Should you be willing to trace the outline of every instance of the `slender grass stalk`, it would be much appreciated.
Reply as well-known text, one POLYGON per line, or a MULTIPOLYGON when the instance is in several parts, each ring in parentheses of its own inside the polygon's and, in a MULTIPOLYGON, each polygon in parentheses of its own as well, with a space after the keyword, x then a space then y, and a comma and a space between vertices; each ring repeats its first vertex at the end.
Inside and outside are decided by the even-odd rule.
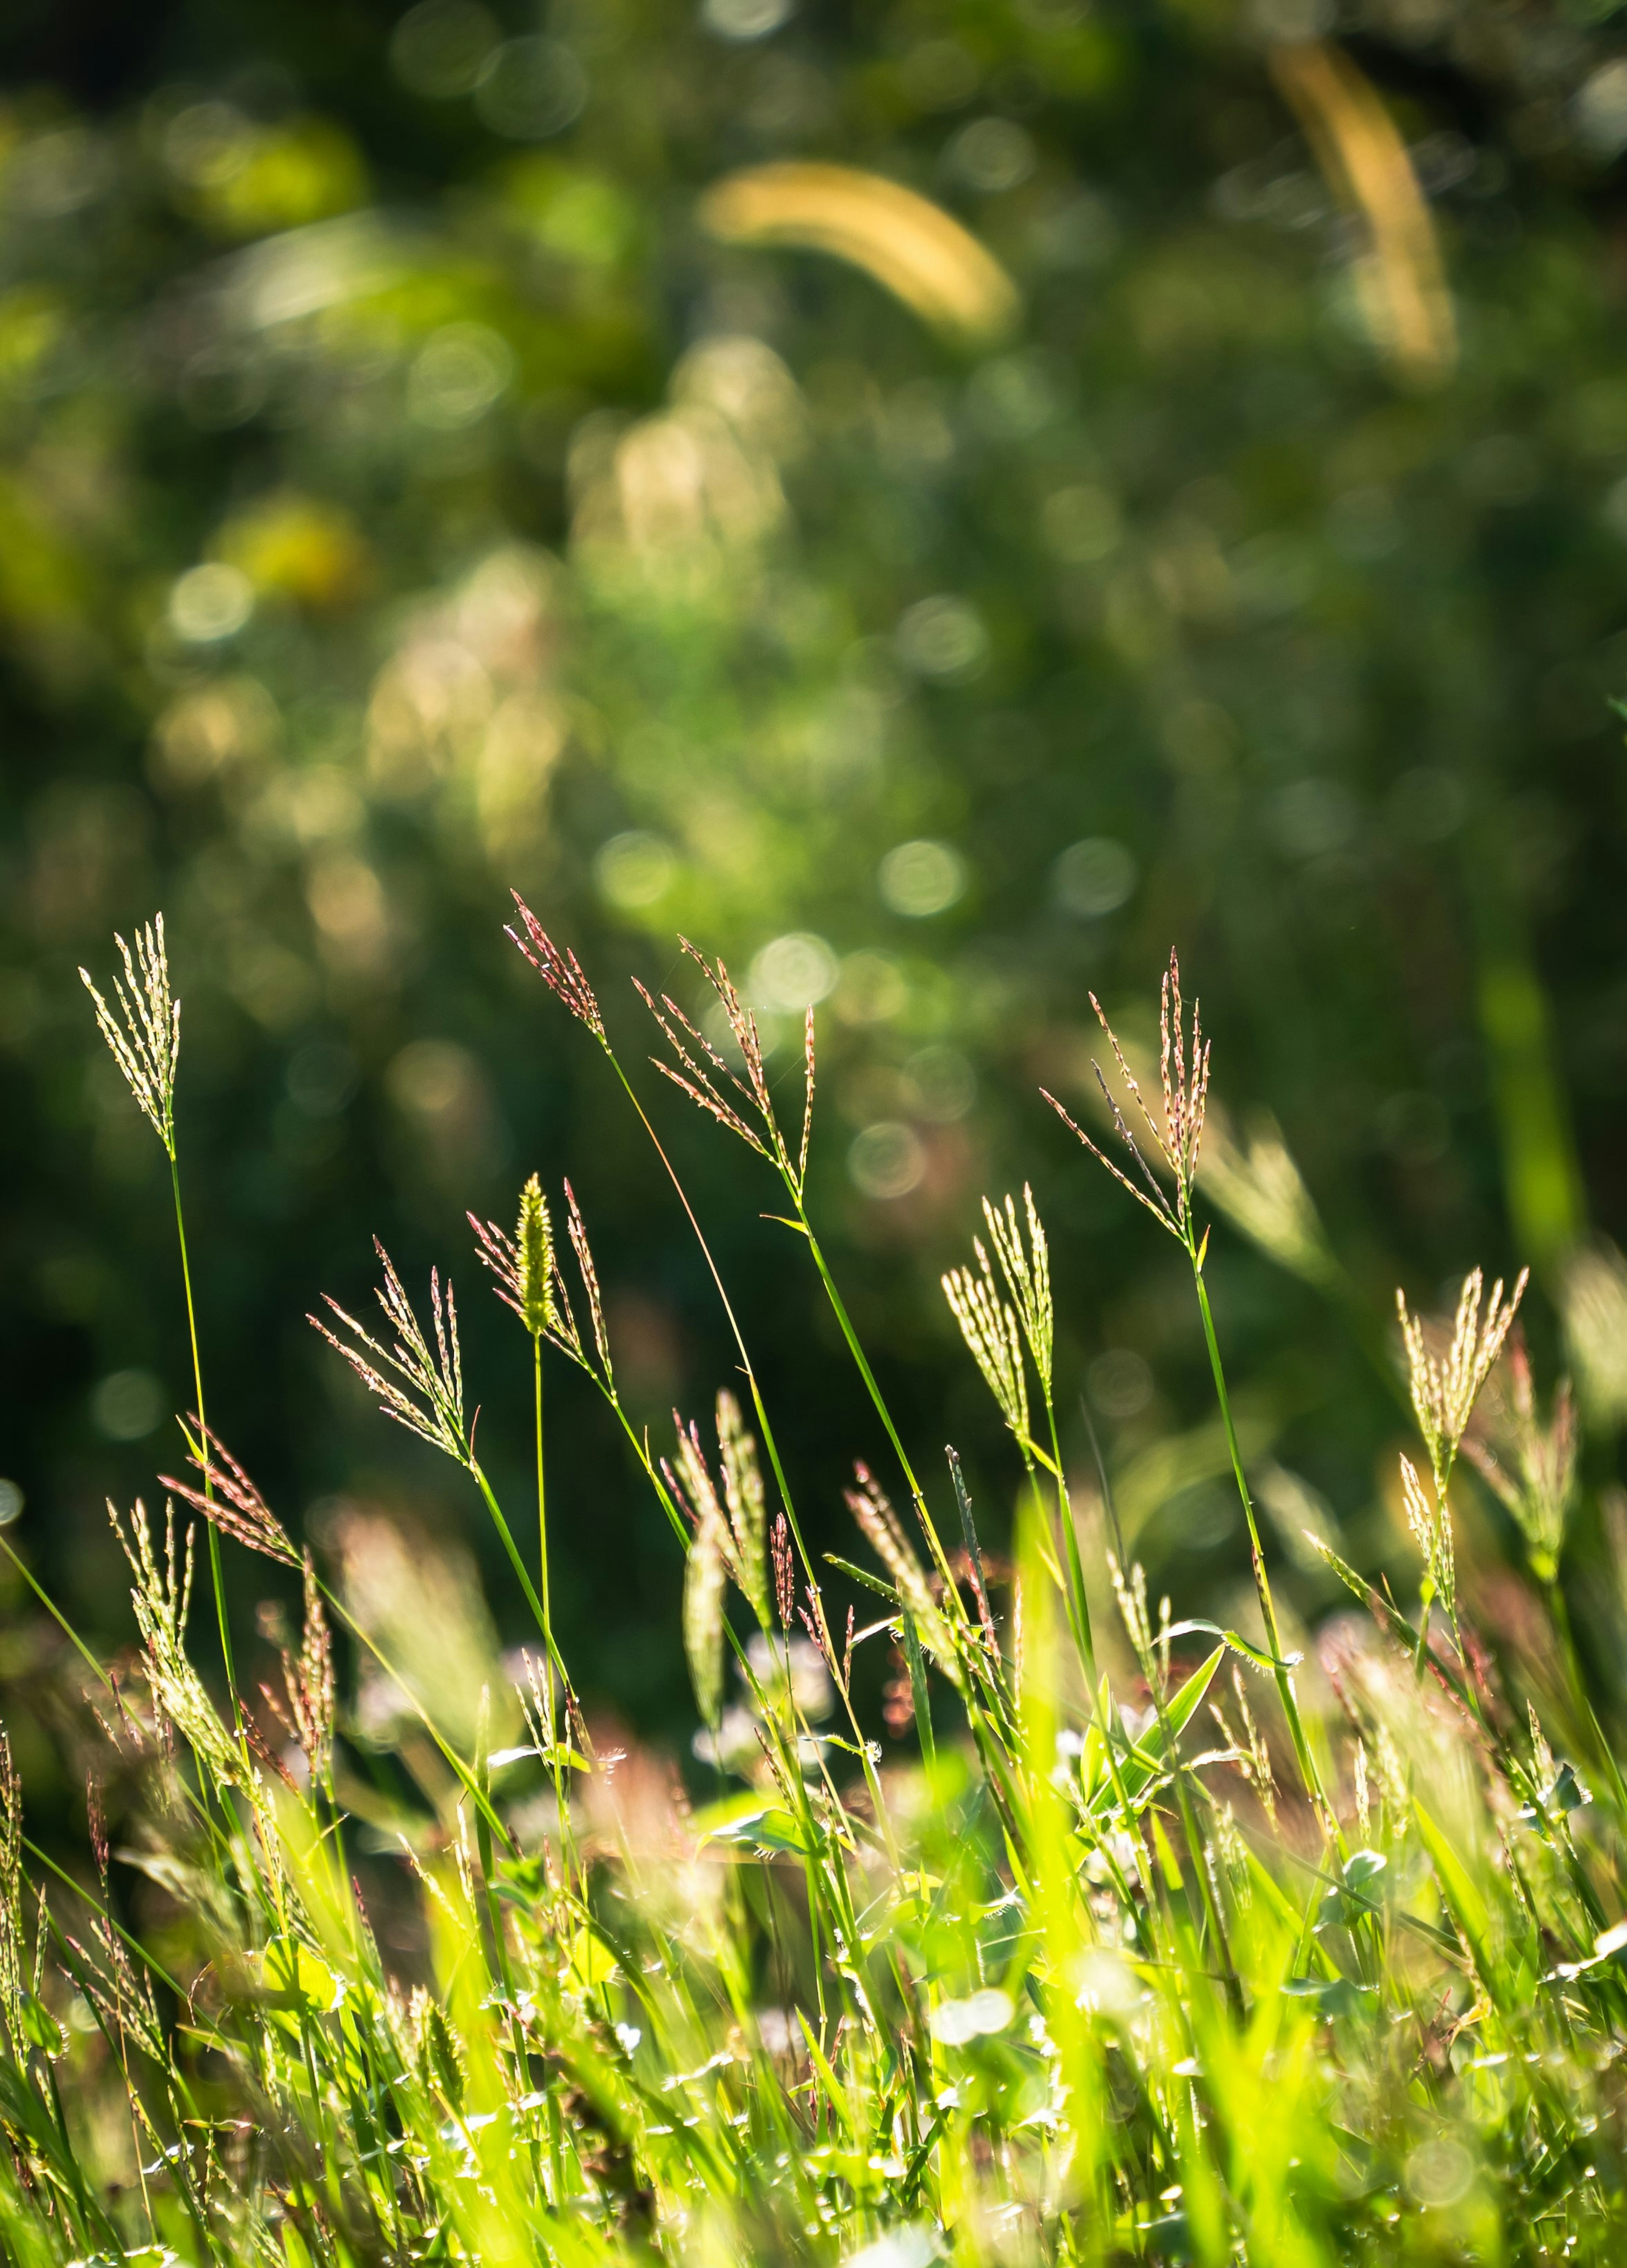
MULTIPOLYGON (((196 1317, 184 1219, 176 1148, 173 1145, 168 1152, 175 1222, 185 1300, 197 1418, 207 1437, 207 1420, 196 1317)), ((213 1521, 208 1521, 208 1545, 211 1580, 223 1660, 234 1712, 240 1718, 240 1713, 217 1529, 213 1521)), ((204 1475, 204 1490, 212 1501, 213 1476, 206 1464, 204 1475)))
POLYGON ((1336 1842, 1343 1842, 1343 1832, 1328 1799, 1305 1729, 1291 1670, 1285 1661, 1255 1513, 1241 1456, 1203 1268, 1204 1252, 1193 1244, 1189 1235, 1187 1243, 1216 1393, 1222 1418, 1233 1473, 1244 1513, 1249 1542, 1251 1566, 1276 1684, 1303 1783, 1325 1829, 1336 1842))
POLYGON ((543 1386, 541 1356, 541 1337, 540 1334, 534 1338, 534 1406, 541 1602, 545 1639, 551 1654, 553 1647, 549 1587, 543 1429, 543 1386))

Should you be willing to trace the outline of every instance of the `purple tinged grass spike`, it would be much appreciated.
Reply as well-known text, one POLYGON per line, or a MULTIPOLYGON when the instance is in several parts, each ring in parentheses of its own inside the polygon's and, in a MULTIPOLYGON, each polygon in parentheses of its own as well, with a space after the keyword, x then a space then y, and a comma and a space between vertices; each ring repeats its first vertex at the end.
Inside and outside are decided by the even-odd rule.
POLYGON ((299 1566, 301 1558, 280 1521, 267 1506, 258 1488, 218 1437, 193 1412, 188 1422, 197 1431, 188 1438, 188 1462, 205 1479, 203 1491, 169 1474, 158 1476, 162 1485, 210 1521, 223 1532, 248 1549, 289 1565, 299 1566))
POLYGON ((536 968, 564 1006, 608 1050, 607 1034, 599 1004, 573 951, 556 946, 519 894, 512 892, 525 934, 510 926, 505 931, 526 960, 536 968))
POLYGON ((1044 1098, 1088 1151, 1184 1246, 1191 1234, 1191 1198, 1198 1165, 1209 1086, 1211 1047, 1202 1035, 1198 1004, 1194 1001, 1188 1037, 1177 957, 1174 950, 1161 985, 1160 1070, 1163 1112, 1162 1125, 1151 1111, 1102 1007, 1093 992, 1087 995, 1113 1053, 1121 1080, 1140 1113, 1158 1160, 1175 1185, 1173 1200, 1159 1182, 1108 1084, 1099 1062, 1093 1066, 1117 1135, 1133 1160, 1141 1182, 1133 1181, 1084 1131, 1054 1095, 1042 1088, 1044 1098))

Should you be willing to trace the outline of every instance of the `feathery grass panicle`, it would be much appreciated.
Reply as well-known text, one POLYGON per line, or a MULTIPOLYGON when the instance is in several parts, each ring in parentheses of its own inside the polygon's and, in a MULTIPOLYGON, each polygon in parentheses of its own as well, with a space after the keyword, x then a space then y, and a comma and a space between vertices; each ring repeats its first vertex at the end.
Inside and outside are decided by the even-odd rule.
POLYGON ((1493 1371, 1474 1421, 1461 1447, 1515 1521, 1524 1538, 1534 1572, 1542 1582, 1553 1583, 1577 1490, 1579 1436, 1577 1409, 1569 1380, 1560 1380, 1546 1424, 1538 1410, 1530 1359, 1521 1329, 1510 1336, 1502 1371, 1493 1371))
POLYGON ((1024 1336, 1046 1398, 1049 1399, 1053 1382, 1054 1316, 1047 1241, 1029 1184, 1024 1183, 1023 1197, 1027 1242, 1026 1248, 1014 1200, 1008 1192, 1001 1211, 984 1196, 983 1210, 990 1237, 1022 1328, 1024 1336))
POLYGON ((173 1504, 166 1506, 164 1565, 158 1565, 144 1503, 136 1500, 128 1533, 112 1500, 107 1501, 108 1517, 135 1578, 131 1598, 142 1645, 144 1672, 153 1703, 222 1783, 251 1791, 258 1786, 258 1778, 228 1726, 222 1721, 186 1649, 186 1630, 191 1602, 195 1531, 188 1525, 182 1550, 178 1556, 173 1504))
POLYGON ((1162 1123, 1153 1116, 1095 994, 1087 996, 1114 1054, 1120 1079, 1140 1114, 1154 1151, 1175 1186, 1173 1200, 1155 1174, 1108 1085, 1099 1063, 1093 1067, 1118 1136, 1132 1159, 1141 1180, 1133 1180, 1107 1156, 1048 1090, 1043 1096, 1086 1149, 1183 1245, 1191 1246, 1191 1199, 1201 1151, 1210 1071, 1210 1046, 1202 1037, 1198 1003, 1193 1002, 1189 1036, 1185 1023, 1177 958, 1173 950, 1160 992, 1162 1123))
POLYGON ((13 2033, 14 2052, 26 1965, 24 1932, 23 1820, 23 1790, 14 1761, 9 1734, 0 1726, 0 2006, 13 2033))
POLYGON ((602 1016, 596 998, 573 951, 556 946, 517 891, 512 892, 524 934, 510 926, 505 932, 525 958, 536 968, 567 1010, 607 1049, 608 1044, 602 1016))
POLYGON ((1211 1097, 1206 1115, 1199 1181, 1211 1201, 1233 1224, 1278 1264, 1322 1291, 1338 1283, 1340 1271, 1315 1204, 1275 1119, 1268 1112, 1254 1112, 1246 1141, 1236 1137, 1211 1097))
POLYGON ((431 1272, 431 1304, 435 1341, 433 1354, 385 1247, 376 1237, 373 1244, 386 1278, 374 1295, 397 1336, 393 1350, 377 1341, 328 1294, 324 1302, 357 1344, 347 1344, 316 1315, 306 1319, 344 1359, 370 1391, 377 1395, 383 1412, 469 1470, 474 1466, 464 1417, 462 1373, 453 1292, 449 1281, 443 1292, 438 1270, 431 1272))
POLYGON ((332 1639, 322 1604, 313 1559, 308 1550, 303 1557, 304 1619, 301 1644, 297 1656, 286 1646, 279 1648, 284 1694, 280 1697, 263 1683, 261 1691, 272 1712, 305 1754, 313 1784, 331 1793, 333 1743, 336 1700, 332 1639))
POLYGON ((816 1086, 815 1032, 814 1006, 810 1003, 805 1010, 804 1039, 805 1087, 803 1116, 799 1143, 796 1182, 799 1191, 806 1190, 813 1112, 816 1086))
MULTIPOLYGON (((634 979, 635 989, 653 1017, 678 1062, 678 1069, 659 1057, 651 1057, 655 1068, 704 1110, 763 1158, 773 1160, 773 1150, 718 1086, 718 1077, 727 1080, 750 1106, 755 1108, 756 1095, 729 1068, 712 1044, 670 996, 663 993, 659 1003, 639 980, 634 979)), ((746 1014, 748 1039, 741 1044, 749 1070, 755 1057, 761 1071, 761 1052, 754 1020, 746 1014)))
POLYGON ((755 1439, 745 1428, 739 1402, 725 1388, 718 1392, 715 1414, 725 1496, 745 1591, 763 1628, 769 1624, 769 1591, 765 1568, 766 1524, 765 1494, 755 1439))
MULTIPOLYGON (((594 1343, 605 1386, 613 1401, 615 1396, 614 1373, 599 1279, 581 1211, 568 1178, 563 1184, 567 1204, 567 1229, 587 1300, 594 1343)), ((571 1337, 576 1338, 574 1317, 571 1321, 571 1337)), ((563 1303, 566 1314, 570 1313, 568 1300, 563 1303)))
POLYGON ((1482 1320, 1483 1278, 1478 1267, 1464 1279, 1447 1350, 1443 1359, 1431 1351, 1424 1321, 1409 1310, 1403 1292, 1397 1289, 1396 1303, 1407 1364, 1410 1392, 1421 1434, 1427 1448, 1438 1488, 1447 1480, 1476 1403, 1514 1321, 1528 1278, 1529 1270, 1522 1270, 1506 1304, 1500 1278, 1494 1285, 1482 1320))
POLYGON ((283 1564, 297 1567, 302 1561, 285 1529, 266 1504, 258 1488, 213 1430, 204 1425, 195 1412, 189 1414, 188 1461, 205 1480, 202 1490, 171 1475, 158 1475, 162 1485, 201 1513, 224 1533, 249 1550, 283 1564))
POLYGON ((162 914, 136 932, 135 955, 121 934, 114 939, 122 959, 124 976, 114 978, 116 1015, 84 967, 77 971, 92 1000, 99 1027, 135 1099, 154 1129, 173 1163, 176 1154, 173 1101, 180 1045, 180 1002, 172 995, 162 914))
POLYGON ((1614 1430, 1627 1421, 1627 1260, 1615 1244, 1601 1236, 1578 1247, 1566 1259, 1559 1287, 1559 1301, 1566 1344, 1584 1410, 1592 1420, 1614 1430))
POLYGON ((1455 1551, 1450 1508, 1443 1488, 1426 1489, 1412 1462, 1403 1453, 1399 1459, 1406 1521, 1424 1564, 1425 1602, 1438 1596, 1449 1618, 1455 1622, 1455 1551))
POLYGON ((935 1655, 943 1672, 959 1690, 964 1686, 963 1674, 953 1637, 933 1594, 922 1565, 902 1528, 894 1506, 865 1463, 855 1462, 856 1487, 844 1491, 845 1500, 862 1532, 891 1577, 900 1602, 914 1618, 922 1645, 935 1655))
POLYGON ((715 995, 746 1068, 744 1080, 735 1072, 707 1036, 667 993, 658 999, 636 978, 635 988, 654 1019, 674 1056, 675 1064, 652 1057, 653 1066, 711 1116, 777 1167, 798 1200, 803 1194, 810 1138, 815 1079, 813 1011, 806 1010, 804 1032, 805 1092, 803 1120, 799 1150, 794 1160, 779 1127, 767 1077, 762 1044, 755 1015, 745 1006, 721 957, 713 964, 686 938, 679 938, 681 949, 703 974, 715 995))
POLYGON ((475 1235, 478 1257, 497 1279, 497 1296, 517 1314, 534 1340, 559 1333, 562 1322, 557 1293, 557 1269, 551 1219, 538 1174, 532 1174, 521 1190, 516 1230, 512 1239, 495 1221, 482 1222, 472 1211, 466 1215, 475 1235))
POLYGON ((1029 1437, 1029 1411, 1020 1326, 1012 1308, 1000 1299, 986 1250, 980 1239, 973 1239, 980 1273, 964 1266, 948 1270, 940 1279, 946 1302, 1008 1427, 1020 1442, 1027 1444, 1029 1437))
POLYGON ((770 1602, 767 1565, 765 1502, 754 1438, 744 1430, 738 1402, 725 1388, 717 1396, 716 1422, 723 1487, 719 1491, 702 1448, 698 1426, 673 1412, 676 1436, 676 1471, 663 1460, 663 1471, 698 1536, 703 1533, 714 1541, 727 1574, 735 1582, 765 1632, 770 1626, 770 1602))
POLYGON ((734 1540, 699 1445, 698 1432, 674 1412, 677 1438, 677 1472, 664 1460, 662 1469, 673 1496, 690 1521, 692 1534, 685 1565, 682 1605, 683 1646, 696 1703, 705 1725, 715 1729, 720 1720, 723 1691, 725 1601, 728 1579, 738 1569, 734 1540))

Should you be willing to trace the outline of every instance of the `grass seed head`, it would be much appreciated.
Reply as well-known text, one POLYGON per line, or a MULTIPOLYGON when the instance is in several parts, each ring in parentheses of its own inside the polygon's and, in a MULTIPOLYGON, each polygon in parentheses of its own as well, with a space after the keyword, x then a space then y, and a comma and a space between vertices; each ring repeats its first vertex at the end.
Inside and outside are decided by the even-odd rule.
POLYGON ((1016 1314, 999 1297, 986 1251, 980 1240, 973 1240, 980 1272, 963 1267, 950 1270, 940 1278, 946 1300, 1010 1430, 1020 1442, 1029 1436, 1029 1410, 1020 1333, 1016 1314))
POLYGON ((1583 1404, 1591 1418, 1613 1429, 1627 1421, 1627 1260, 1615 1245, 1601 1238, 1579 1248, 1567 1260, 1560 1285, 1559 1301, 1567 1346, 1583 1404))
POLYGON ((300 1565, 299 1553, 254 1484, 211 1428, 189 1413, 188 1461, 205 1481, 202 1490, 173 1476, 159 1475, 163 1485, 244 1547, 288 1565, 300 1565))
POLYGON ((703 1109, 775 1167, 799 1201, 805 1186, 815 1080, 813 1008, 806 1012, 804 1033, 805 1094, 802 1128, 794 1158, 779 1126, 766 1072, 762 1041, 754 1014, 745 1006, 721 957, 712 964, 688 938, 679 938, 681 951, 698 968, 713 992, 747 1074, 742 1079, 700 1027, 667 993, 658 999, 636 978, 635 989, 657 1023, 674 1060, 652 1057, 653 1066, 703 1109))
POLYGON ((1528 1278, 1528 1269, 1521 1271, 1506 1302, 1500 1278, 1494 1285, 1483 1317, 1483 1277, 1477 1268, 1464 1278, 1449 1342, 1444 1355, 1432 1351, 1424 1321, 1409 1311, 1403 1292, 1397 1290, 1396 1300, 1414 1411, 1439 1484, 1445 1485, 1479 1395, 1513 1325, 1528 1278))
POLYGON ((387 1348, 327 1294, 324 1301, 355 1342, 348 1344, 314 1314, 306 1318, 379 1399, 383 1412, 470 1471, 475 1466, 464 1415, 463 1384, 454 1297, 449 1281, 443 1292, 438 1270, 431 1273, 431 1302, 435 1345, 433 1353, 387 1251, 376 1237, 373 1242, 386 1278, 374 1295, 396 1335, 394 1348, 387 1348))
POLYGON ((1524 1538, 1534 1571, 1542 1581, 1553 1581, 1576 1491, 1579 1434, 1576 1407, 1568 1380, 1559 1382, 1546 1424, 1538 1410, 1529 1356, 1520 1330, 1512 1335, 1502 1366, 1492 1373, 1474 1422, 1463 1437, 1462 1449, 1513 1516, 1524 1538))
POLYGON ((497 1296, 518 1315, 534 1340, 560 1335, 563 1321, 558 1293, 558 1274, 551 1219, 538 1175, 532 1174, 521 1190, 516 1230, 512 1239, 495 1223, 466 1214, 475 1234, 477 1256, 497 1279, 497 1296))
POLYGON ((1339 1270, 1312 1197, 1276 1122, 1267 1112, 1255 1115, 1246 1142, 1233 1134, 1223 1112, 1212 1104, 1206 1116, 1201 1179, 1207 1196, 1232 1223, 1278 1263, 1312 1285, 1325 1289, 1338 1280, 1339 1270))
POLYGON ((1444 1488, 1438 1484, 1427 1490, 1410 1460, 1402 1454, 1400 1462, 1406 1521, 1425 1565, 1425 1580, 1429 1597, 1439 1596, 1450 1617, 1455 1610, 1455 1559, 1451 1515, 1444 1488))
POLYGON ((507 928, 506 933, 571 1013, 585 1027, 607 1051, 608 1042, 599 1004, 573 951, 556 945, 517 891, 512 892, 522 929, 507 928))
POLYGON ((114 934, 125 973, 114 980, 116 1013, 82 966, 78 972, 92 1000, 99 1030, 135 1098, 173 1162, 176 1154, 173 1104, 180 1043, 180 1004, 171 993, 162 913, 136 932, 134 955, 122 936, 114 934))
MULTIPOLYGON (((564 1182, 568 1232, 587 1298, 595 1346, 605 1387, 615 1400, 615 1381, 599 1279, 582 1216, 569 1180, 564 1182)), ((563 1302, 564 1313, 569 1314, 569 1302, 563 1302)))
POLYGON ((1008 1193, 1000 1210, 985 1196, 982 1208, 1000 1269, 1018 1314, 1027 1346, 1048 1401, 1051 1392, 1053 1368, 1054 1312, 1049 1277, 1048 1244, 1029 1184, 1025 1183, 1023 1194, 1027 1245, 1013 1197, 1008 1193))
POLYGON ((332 1641, 309 1551, 304 1556, 304 1625, 301 1646, 297 1658, 286 1647, 280 1652, 286 1704, 285 1710, 268 1689, 261 1687, 272 1709, 305 1754, 313 1785, 331 1790, 332 1753, 335 1697, 332 1641))
POLYGON ((945 1673, 959 1690, 964 1685, 963 1675, 953 1635, 935 1600, 923 1568, 888 1498, 863 1463, 855 1465, 856 1487, 845 1491, 845 1499, 863 1533, 892 1578, 900 1602, 914 1617, 922 1645, 934 1654, 945 1673))
POLYGON ((1099 1062, 1093 1067, 1115 1131, 1132 1160, 1139 1179, 1133 1179, 1108 1157, 1046 1089, 1041 1093, 1087 1150, 1184 1246, 1192 1242, 1191 1200, 1201 1152, 1210 1074, 1210 1045, 1202 1036, 1198 1003, 1193 1003, 1189 1027, 1186 1024, 1177 957, 1173 951, 1160 992, 1160 1051, 1161 1122, 1149 1107, 1117 1038, 1095 994, 1087 996, 1114 1055, 1120 1079, 1141 1118, 1154 1156, 1174 1183, 1173 1198, 1159 1180, 1107 1083, 1099 1062))

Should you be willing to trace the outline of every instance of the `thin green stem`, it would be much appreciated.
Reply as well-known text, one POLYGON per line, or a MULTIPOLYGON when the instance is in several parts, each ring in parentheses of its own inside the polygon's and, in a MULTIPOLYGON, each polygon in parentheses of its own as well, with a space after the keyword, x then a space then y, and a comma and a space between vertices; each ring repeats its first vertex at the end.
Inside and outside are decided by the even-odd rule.
POLYGON ((562 1742, 558 1713, 569 1688, 563 1664, 552 1631, 547 1528, 543 1419, 542 1338, 540 1332, 534 1336, 534 1401, 541 1602, 548 1683, 548 1732, 559 1839, 561 1877, 569 1887, 571 1872, 567 1809, 560 1752, 562 1742), (560 1670, 559 1699, 555 1698, 553 1677, 556 1664, 560 1670))
MULTIPOLYGON (((194 1374, 195 1405, 204 1454, 203 1482, 207 1502, 213 1504, 213 1491, 198 1334, 176 1152, 173 1145, 169 1149, 173 1203, 194 1374)), ((225 1594, 223 1566, 217 1526, 212 1517, 206 1521, 211 1576, 223 1659, 234 1713, 240 1730, 240 1709, 236 1685, 233 1657, 225 1594)))
POLYGON ((541 1359, 541 1338, 540 1334, 534 1336, 534 1391, 535 1454, 541 1599, 545 1639, 552 1651, 545 1486, 543 1433, 543 1389, 541 1359))
POLYGON ((1062 1529, 1069 1582, 1069 1607, 1074 1636, 1093 1693, 1097 1681, 1093 1634, 1082 1560, 1061 1453, 1053 1398, 1048 1386, 1044 1395, 1047 1412, 1060 1526, 1062 1529))
POLYGON ((1215 1388, 1224 1425, 1230 1460, 1247 1524, 1254 1578, 1275 1678, 1304 1786, 1318 1814, 1342 1846, 1343 1836, 1325 1793, 1304 1728, 1291 1673, 1285 1665, 1255 1512, 1246 1476, 1199 1252, 1193 1241, 1189 1220, 1185 1241, 1192 1268, 1215 1388))
POLYGON ((775 1437, 739 1322, 714 1258, 685 1189, 644 1109, 608 1042, 601 1041, 605 1054, 666 1172, 695 1235, 717 1291, 735 1343, 789 1527, 808 1580, 816 1580, 814 1568, 801 1532, 775 1437))

